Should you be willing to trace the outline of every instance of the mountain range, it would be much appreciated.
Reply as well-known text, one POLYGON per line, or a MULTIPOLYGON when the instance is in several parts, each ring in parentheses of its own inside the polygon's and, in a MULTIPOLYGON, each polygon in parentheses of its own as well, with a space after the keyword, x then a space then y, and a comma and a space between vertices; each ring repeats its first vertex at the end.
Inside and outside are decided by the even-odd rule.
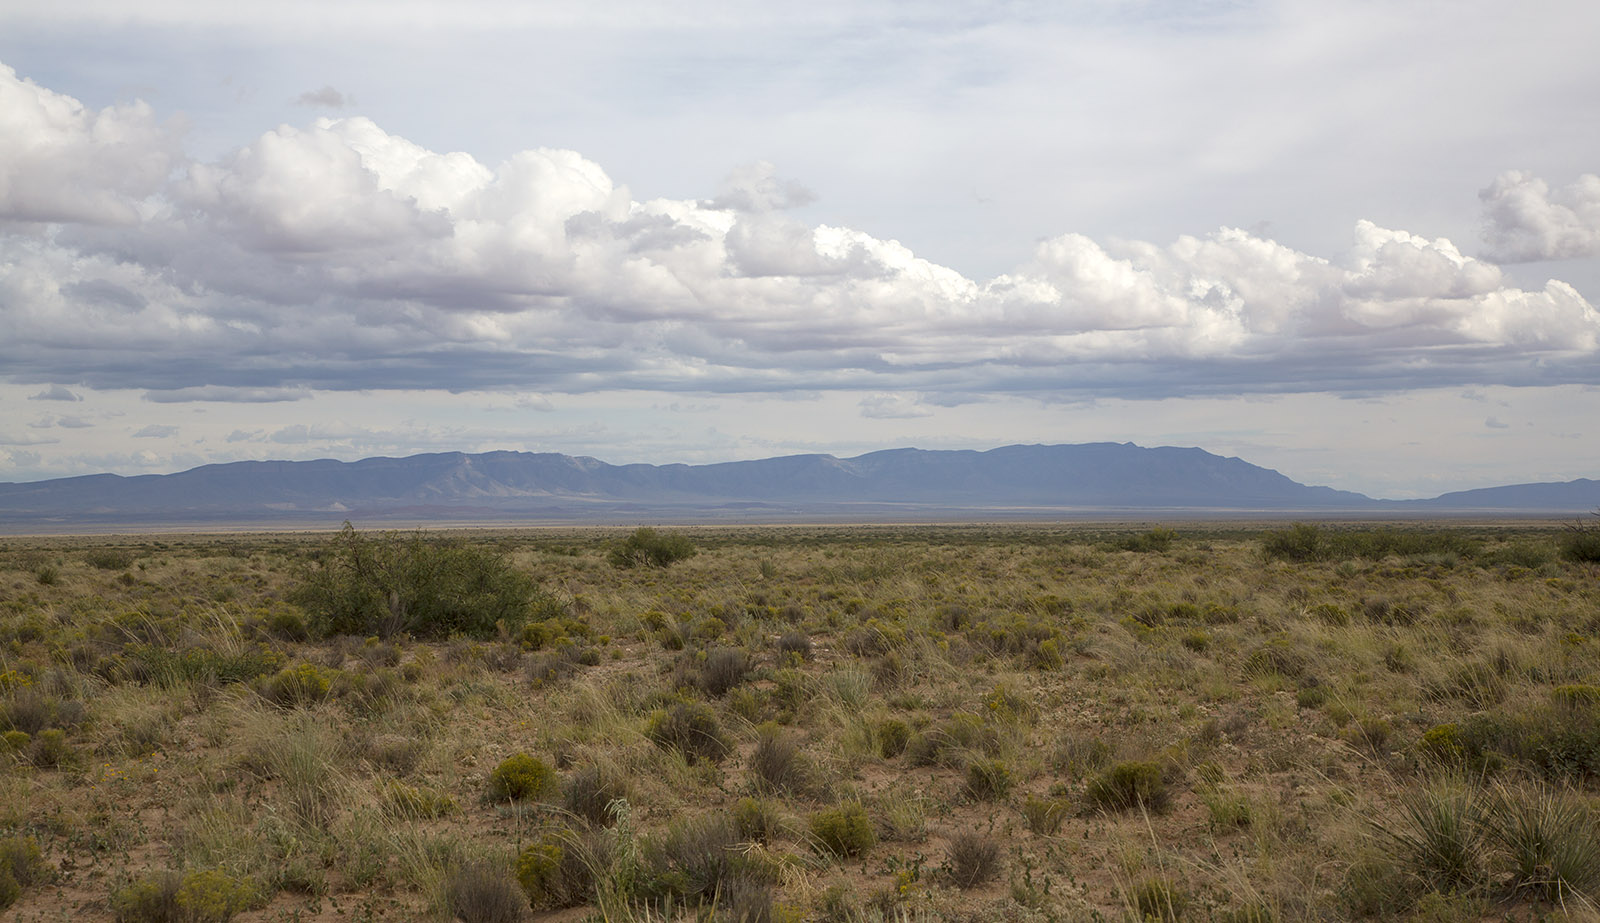
POLYGON ((1481 514, 1578 515, 1600 507, 1600 480, 1524 484, 1449 493, 1428 500, 1384 501, 1348 491, 1300 484, 1279 472, 1196 448, 1140 447, 1128 442, 1068 445, 1013 445, 985 451, 894 449, 847 458, 813 454, 704 465, 612 465, 590 457, 504 451, 475 454, 453 452, 355 461, 252 461, 208 465, 173 474, 126 477, 106 474, 0 485, 0 529, 11 531, 79 525, 306 524, 352 520, 499 522, 757 521, 814 518, 835 520, 1076 518, 1138 515, 1420 515, 1481 514))

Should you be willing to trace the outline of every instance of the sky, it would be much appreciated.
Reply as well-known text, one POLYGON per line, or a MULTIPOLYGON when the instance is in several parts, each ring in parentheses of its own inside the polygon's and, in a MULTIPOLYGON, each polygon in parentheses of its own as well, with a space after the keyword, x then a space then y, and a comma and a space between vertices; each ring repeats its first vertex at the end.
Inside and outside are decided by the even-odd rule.
POLYGON ((1600 57, 1600 5, 1587 0, 1348 0, 1099 0, 601 3, 400 0, 234 4, 195 0, 0 2, 0 481, 177 471, 207 463, 510 449, 594 456, 608 462, 699 463, 799 453, 1109 441, 1198 447, 1274 468, 1299 481, 1400 499, 1504 483, 1600 477, 1600 57))

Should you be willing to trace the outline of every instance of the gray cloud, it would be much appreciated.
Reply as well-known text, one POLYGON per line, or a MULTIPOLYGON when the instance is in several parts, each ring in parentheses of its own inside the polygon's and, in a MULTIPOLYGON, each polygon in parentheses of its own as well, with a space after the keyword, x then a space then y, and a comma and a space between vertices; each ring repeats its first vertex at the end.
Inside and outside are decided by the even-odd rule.
POLYGON ((83 398, 62 385, 55 384, 36 394, 29 396, 28 400, 45 401, 81 402, 83 398))
POLYGON ((295 100, 297 106, 341 109, 355 102, 332 86, 326 85, 319 89, 303 93, 295 100))
POLYGON ((1486 428, 1495 429, 1506 429, 1510 428, 1510 424, 1504 422, 1495 417, 1491 416, 1486 419, 1484 424, 1486 428))
MULTIPOLYGON (((625 388, 729 393, 851 389, 894 395, 915 392, 930 406, 964 402, 983 392, 1156 396, 1328 390, 1374 392, 1444 385, 1600 383, 1600 314, 1571 286, 1556 280, 1532 291, 1511 286, 1497 266, 1462 254, 1452 242, 1358 221, 1345 252, 1320 257, 1233 227, 1162 244, 1063 234, 1044 239, 1010 271, 983 282, 918 256, 904 245, 848 228, 806 225, 778 212, 808 197, 763 164, 741 173, 713 200, 637 200, 593 162, 571 150, 527 149, 490 168, 464 153, 436 154, 359 117, 280 127, 212 163, 191 163, 124 227, 92 217, 0 236, 0 364, 20 380, 76 380, 94 388, 140 388, 150 401, 291 401, 320 389, 505 390, 568 393, 625 388)), ((106 164, 166 157, 159 132, 124 145, 77 139, 106 164)), ((42 104, 66 100, 4 72, 4 94, 42 104)), ((265 438, 287 445, 338 438, 303 426, 278 429, 265 438)), ((862 413, 899 416, 919 408, 890 398, 863 403, 862 413)), ((56 182, 50 171, 26 164, 11 169, 21 183, 56 182)), ((110 116, 78 110, 84 124, 110 116)))
POLYGON ((1503 262, 1592 258, 1600 255, 1600 176, 1587 173, 1568 186, 1552 190, 1546 181, 1525 171, 1507 171, 1479 193, 1483 206, 1487 257, 1503 262))
POLYGON ((241 387, 205 385, 146 391, 143 400, 156 403, 214 402, 239 403, 269 403, 290 402, 308 399, 312 396, 305 389, 270 387, 241 387))
POLYGON ((179 430, 177 426, 170 425, 148 424, 132 434, 133 438, 158 438, 162 439, 169 438, 178 434, 179 430))

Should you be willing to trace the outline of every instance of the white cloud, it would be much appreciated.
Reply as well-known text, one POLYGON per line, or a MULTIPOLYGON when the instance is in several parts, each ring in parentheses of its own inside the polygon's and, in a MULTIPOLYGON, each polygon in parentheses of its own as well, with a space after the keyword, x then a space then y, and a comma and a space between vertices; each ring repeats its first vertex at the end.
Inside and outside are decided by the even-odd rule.
POLYGON ((1566 187, 1552 190, 1545 180, 1527 172, 1507 170, 1479 194, 1483 204, 1488 258, 1504 262, 1590 258, 1600 256, 1600 176, 1586 173, 1566 187))
POLYGON ((14 70, 0 63, 0 218, 24 221, 65 221, 95 224, 133 224, 139 220, 143 201, 157 191, 177 159, 175 129, 158 125, 149 106, 140 102, 91 111, 73 98, 50 91, 18 76, 14 70))
MULTIPOLYGON (((1557 281, 1533 291, 1513 287, 1496 266, 1464 255, 1452 242, 1358 221, 1348 251, 1323 258, 1233 227, 1161 244, 1063 234, 1043 240, 1013 271, 982 282, 917 256, 909 247, 850 228, 808 225, 780 212, 810 195, 763 163, 738 174, 719 198, 637 200, 594 162, 571 150, 522 150, 491 169, 466 153, 435 153, 359 117, 279 127, 212 163, 193 163, 145 209, 137 229, 76 223, 0 235, 0 363, 21 379, 82 381, 92 388, 142 388, 151 402, 294 400, 319 390, 428 389, 571 393, 620 388, 712 392, 852 389, 889 394, 916 392, 929 405, 996 391, 1135 396, 1333 390, 1390 390, 1467 383, 1548 384, 1597 381, 1600 315, 1573 287, 1557 281)), ((862 404, 863 413, 900 415, 916 408, 890 399, 862 404)), ((268 437, 279 442, 332 438, 289 427, 268 437)), ((123 155, 115 134, 102 150, 82 140, 109 162, 123 155)), ((69 111, 75 101, 32 87, 69 111)))

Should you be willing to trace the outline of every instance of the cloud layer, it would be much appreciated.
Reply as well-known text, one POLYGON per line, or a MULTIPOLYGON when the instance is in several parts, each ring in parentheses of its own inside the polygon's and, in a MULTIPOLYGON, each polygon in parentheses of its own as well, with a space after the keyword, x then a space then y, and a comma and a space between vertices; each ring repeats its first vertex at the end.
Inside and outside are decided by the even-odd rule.
MULTIPOLYGON (((1043 240, 1010 271, 983 282, 918 257, 901 244, 842 227, 803 225, 787 212, 813 195, 761 163, 740 171, 706 200, 640 199, 573 150, 528 149, 490 167, 466 153, 434 153, 358 116, 277 128, 214 162, 183 158, 174 131, 142 103, 91 111, 0 66, 0 362, 15 382, 145 389, 153 400, 282 401, 319 389, 504 389, 574 393, 620 388, 737 392, 831 389, 921 393, 930 404, 984 392, 1087 392, 1135 397, 1289 391, 1384 391, 1462 383, 1549 384, 1599 381, 1600 315, 1573 287, 1554 280, 1536 291, 1513 288, 1496 265, 1463 254, 1453 243, 1359 221, 1346 252, 1326 259, 1232 227, 1163 244, 1062 235, 1043 240)), ((1536 179, 1509 173, 1483 194, 1495 225, 1490 252, 1500 260, 1584 254, 1595 247, 1596 178, 1553 195, 1536 179)), ((888 396, 863 409, 888 419, 922 412, 888 396)))
POLYGON ((1600 257, 1600 175, 1586 174, 1567 187, 1552 190, 1544 180, 1526 172, 1508 171, 1479 193, 1485 210, 1487 257, 1504 262, 1512 262, 1600 257))

